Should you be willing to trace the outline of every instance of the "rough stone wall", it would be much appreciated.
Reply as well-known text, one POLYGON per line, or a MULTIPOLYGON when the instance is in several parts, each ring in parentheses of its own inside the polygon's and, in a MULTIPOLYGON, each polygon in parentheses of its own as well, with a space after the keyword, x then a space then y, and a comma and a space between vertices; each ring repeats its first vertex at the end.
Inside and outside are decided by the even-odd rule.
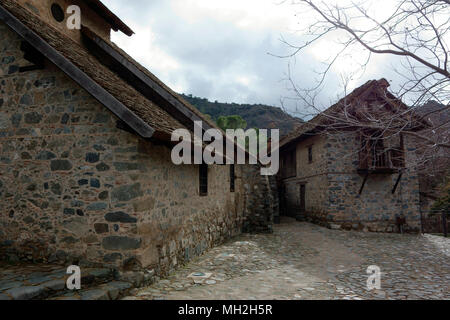
MULTIPOLYGON (((330 208, 327 219, 331 222, 342 226, 347 229, 364 229, 379 232, 397 232, 396 217, 403 215, 406 219, 405 231, 420 231, 419 181, 415 169, 408 166, 414 156, 414 148, 411 141, 405 136, 405 162, 407 166, 394 195, 392 191, 398 177, 398 173, 392 174, 370 174, 360 196, 359 192, 364 176, 357 173, 359 140, 356 134, 342 134, 328 137, 327 149, 328 165, 328 179, 330 208)), ((386 147, 397 145, 399 141, 392 139, 385 142, 386 147)))
POLYGON ((174 166, 170 159, 170 150, 166 147, 140 138, 134 134, 117 129, 115 116, 49 62, 44 70, 19 73, 18 66, 25 65, 20 48, 21 38, 0 22, 0 250, 0 259, 107 265, 116 267, 135 266, 142 268, 154 268, 161 275, 175 266, 234 235, 242 231, 244 204, 241 168, 237 167, 236 192, 230 193, 228 166, 209 166, 209 192, 207 197, 199 197, 199 166, 174 166))
MULTIPOLYGON (((321 216, 327 211, 328 207, 327 194, 328 194, 326 177, 327 169, 326 137, 319 135, 305 140, 297 145, 297 172, 300 184, 306 184, 306 211, 310 217, 321 216), (309 162, 308 149, 312 145, 312 163, 309 162)), ((301 195, 299 191, 297 195, 301 195)))
POLYGON ((271 233, 273 229, 274 216, 279 216, 279 206, 278 193, 275 176, 262 176, 260 173, 260 167, 258 166, 247 165, 242 167, 244 193, 245 219, 243 226, 243 232, 256 232, 271 233))

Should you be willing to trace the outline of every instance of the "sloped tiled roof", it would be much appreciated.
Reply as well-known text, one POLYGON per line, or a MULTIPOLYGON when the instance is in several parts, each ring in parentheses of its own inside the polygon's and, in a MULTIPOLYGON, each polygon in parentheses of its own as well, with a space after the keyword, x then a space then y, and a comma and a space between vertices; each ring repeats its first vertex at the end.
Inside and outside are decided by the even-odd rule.
POLYGON ((331 120, 333 114, 338 114, 344 106, 350 106, 348 105, 357 106, 363 104, 368 99, 370 94, 376 94, 378 98, 383 100, 398 110, 407 110, 408 108, 403 102, 388 91, 389 83, 386 79, 382 79, 378 80, 371 80, 356 89, 323 112, 319 114, 309 121, 300 126, 299 128, 288 135, 280 141, 280 149, 301 138, 310 135, 314 135, 316 131, 322 127, 325 127, 331 120))

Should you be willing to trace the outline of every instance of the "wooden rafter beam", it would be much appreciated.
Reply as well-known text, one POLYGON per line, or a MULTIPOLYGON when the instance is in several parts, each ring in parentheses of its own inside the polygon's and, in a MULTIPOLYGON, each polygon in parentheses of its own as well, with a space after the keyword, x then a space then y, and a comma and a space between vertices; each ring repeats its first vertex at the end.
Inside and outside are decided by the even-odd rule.
POLYGON ((24 53, 23 58, 31 63, 31 65, 20 67, 19 71, 24 72, 43 69, 45 68, 45 59, 43 55, 27 42, 26 41, 22 41, 20 49, 24 53))
POLYGON ((392 194, 395 194, 396 191, 402 177, 403 173, 401 170, 400 172, 397 179, 392 191, 392 194))
POLYGON ((365 185, 369 176, 369 172, 367 172, 364 177, 361 187, 359 191, 359 195, 361 195, 363 191, 365 185))

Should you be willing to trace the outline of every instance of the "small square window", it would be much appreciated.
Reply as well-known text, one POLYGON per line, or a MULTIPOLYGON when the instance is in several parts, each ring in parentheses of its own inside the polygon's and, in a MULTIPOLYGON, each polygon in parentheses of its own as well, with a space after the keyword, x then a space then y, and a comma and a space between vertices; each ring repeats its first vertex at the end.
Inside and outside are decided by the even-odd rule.
POLYGON ((199 167, 199 192, 200 196, 207 196, 208 192, 208 165, 206 164, 201 164, 199 167))

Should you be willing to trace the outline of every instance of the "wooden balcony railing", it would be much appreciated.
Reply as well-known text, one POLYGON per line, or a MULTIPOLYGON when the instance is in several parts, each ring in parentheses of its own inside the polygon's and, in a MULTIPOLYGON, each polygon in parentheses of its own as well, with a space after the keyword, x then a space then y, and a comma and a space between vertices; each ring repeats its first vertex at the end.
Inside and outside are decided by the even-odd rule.
POLYGON ((368 152, 364 150, 359 152, 359 166, 358 170, 365 172, 369 171, 375 173, 393 173, 404 167, 404 159, 402 150, 392 149, 385 150, 376 152, 372 150, 368 152))

